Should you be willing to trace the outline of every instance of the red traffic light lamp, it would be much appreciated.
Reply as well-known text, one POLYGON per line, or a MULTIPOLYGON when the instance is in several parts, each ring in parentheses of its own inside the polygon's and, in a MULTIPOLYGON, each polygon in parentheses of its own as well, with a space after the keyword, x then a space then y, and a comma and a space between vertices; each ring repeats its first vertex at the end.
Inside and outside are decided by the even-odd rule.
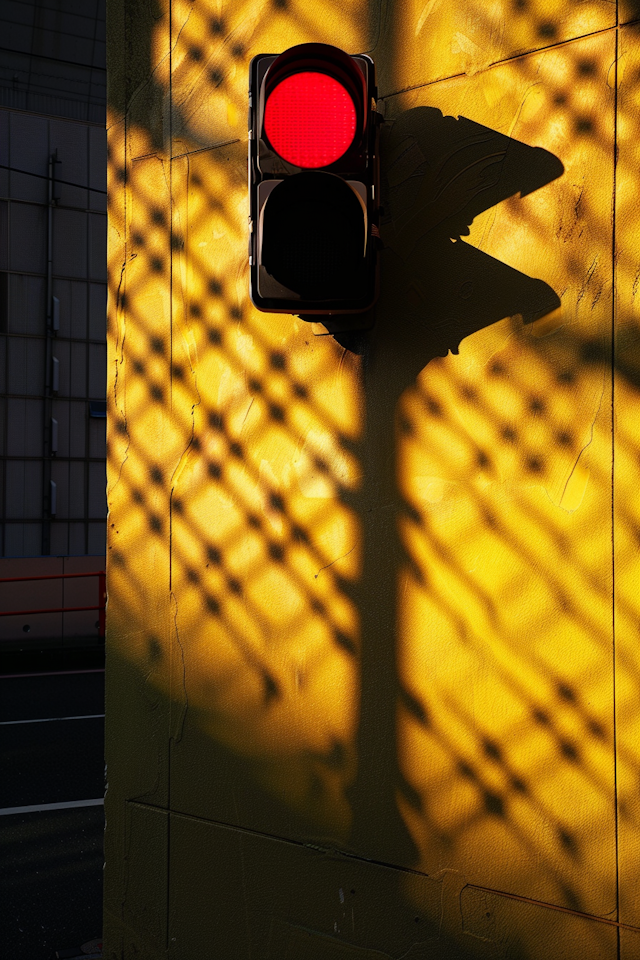
POLYGON ((379 116, 375 109, 375 67, 367 55, 350 56, 338 48, 315 42, 291 47, 279 55, 260 54, 251 60, 249 94, 249 157, 251 298, 258 310, 296 314, 315 321, 324 316, 362 313, 372 306, 377 296, 379 232, 379 171, 378 144, 379 116))

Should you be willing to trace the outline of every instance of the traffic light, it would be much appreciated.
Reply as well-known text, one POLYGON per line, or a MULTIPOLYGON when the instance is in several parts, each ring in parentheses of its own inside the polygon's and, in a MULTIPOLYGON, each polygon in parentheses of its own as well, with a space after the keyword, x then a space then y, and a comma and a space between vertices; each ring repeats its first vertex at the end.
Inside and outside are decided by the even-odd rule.
POLYGON ((250 64, 249 110, 250 276, 252 302, 262 311, 297 314, 314 321, 320 315, 360 313, 370 308, 376 299, 378 283, 379 203, 378 115, 375 109, 376 90, 374 62, 366 55, 351 56, 334 46, 309 42, 290 48, 279 55, 260 54, 250 64))

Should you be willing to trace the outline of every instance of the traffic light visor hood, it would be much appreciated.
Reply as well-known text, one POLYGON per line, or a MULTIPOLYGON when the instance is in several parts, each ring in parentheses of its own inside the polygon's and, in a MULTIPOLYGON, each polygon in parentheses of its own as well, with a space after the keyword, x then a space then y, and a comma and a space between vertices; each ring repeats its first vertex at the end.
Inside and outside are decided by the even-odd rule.
POLYGON ((342 157, 354 145, 358 144, 365 125, 366 89, 365 79, 353 59, 337 48, 325 44, 309 43, 291 48, 279 56, 271 66, 264 80, 264 106, 263 131, 272 149, 285 161, 303 169, 316 169, 330 165, 342 157))

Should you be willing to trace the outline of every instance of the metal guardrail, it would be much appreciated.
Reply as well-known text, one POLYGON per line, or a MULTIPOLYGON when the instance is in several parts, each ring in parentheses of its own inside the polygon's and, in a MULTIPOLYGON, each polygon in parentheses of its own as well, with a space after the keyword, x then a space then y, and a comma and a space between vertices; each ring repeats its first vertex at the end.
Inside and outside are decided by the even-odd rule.
POLYGON ((4 578, 0 578, 0 584, 5 583, 75 578, 98 577, 98 604, 93 606, 72 607, 20 610, 0 611, 0 617, 9 616, 23 616, 41 614, 80 612, 99 610, 99 636, 105 638, 106 578, 105 571, 94 571, 92 572, 31 576, 4 578))

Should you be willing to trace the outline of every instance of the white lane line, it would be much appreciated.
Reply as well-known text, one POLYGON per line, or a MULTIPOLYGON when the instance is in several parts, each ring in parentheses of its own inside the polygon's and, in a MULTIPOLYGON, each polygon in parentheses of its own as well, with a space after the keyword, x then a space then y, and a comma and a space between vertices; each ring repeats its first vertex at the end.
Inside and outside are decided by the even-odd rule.
POLYGON ((89 719, 104 718, 106 714, 102 713, 103 714, 91 715, 83 715, 62 717, 29 719, 8 721, 0 721, 0 726, 5 725, 11 725, 46 722, 56 722, 66 720, 76 720, 89 719))
POLYGON ((61 802, 55 803, 30 805, 0 808, 0 816, 5 815, 11 815, 29 813, 34 813, 66 809, 103 805, 104 798, 85 800, 61 802))
POLYGON ((0 679, 15 679, 22 678, 58 676, 79 674, 96 673, 104 673, 106 668, 92 668, 90 669, 83 669, 59 671, 55 671, 32 673, 8 674, 0 674, 0 679))

